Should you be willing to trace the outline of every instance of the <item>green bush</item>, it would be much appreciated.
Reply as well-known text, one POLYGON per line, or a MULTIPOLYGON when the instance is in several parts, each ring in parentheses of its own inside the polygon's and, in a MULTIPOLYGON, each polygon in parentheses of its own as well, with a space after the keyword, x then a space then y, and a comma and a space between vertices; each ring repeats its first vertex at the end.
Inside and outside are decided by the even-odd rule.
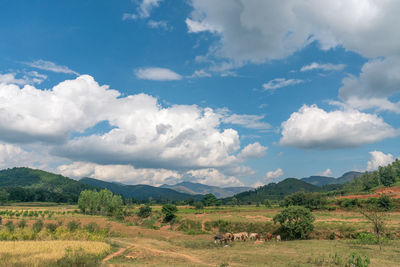
POLYGON ((12 221, 7 221, 7 224, 6 222, 5 226, 9 232, 14 232, 15 228, 15 227, 12 221))
POLYGON ((90 223, 85 226, 85 228, 89 233, 93 233, 99 231, 100 228, 97 223, 93 222, 90 223))
POLYGON ((278 214, 274 216, 273 220, 275 224, 278 223, 281 225, 279 231, 283 238, 292 240, 293 239, 304 239, 308 238, 311 232, 313 231, 314 227, 313 223, 315 219, 310 210, 304 207, 296 206, 291 206, 284 209, 278 214))
POLYGON ((139 209, 138 216, 142 218, 146 218, 150 216, 152 212, 152 208, 148 205, 144 205, 146 206, 141 206, 139 209))
POLYGON ((204 206, 202 202, 198 201, 194 203, 194 208, 198 210, 203 209, 204 209, 204 206))
POLYGON ((42 230, 43 226, 43 222, 40 220, 36 222, 35 222, 32 227, 33 231, 36 233, 38 233, 42 230))
POLYGON ((101 262, 101 257, 97 255, 89 254, 85 253, 82 248, 78 249, 72 249, 68 248, 64 257, 57 261, 58 262, 52 266, 64 267, 77 266, 75 267, 81 266, 85 266, 89 267, 93 266, 99 266, 101 262))
POLYGON ((50 233, 54 233, 55 232, 57 228, 57 224, 52 223, 48 223, 47 225, 46 223, 46 228, 50 233))
POLYGON ((68 231, 73 232, 77 230, 80 226, 80 222, 78 221, 73 220, 67 223, 67 227, 68 231))
POLYGON ((370 263, 370 260, 368 256, 365 256, 364 259, 357 253, 355 252, 351 254, 346 265, 344 266, 349 267, 368 267, 370 263))
POLYGON ((169 204, 164 204, 162 207, 162 213, 163 213, 165 217, 164 218, 164 222, 169 222, 173 220, 176 216, 177 215, 175 215, 178 210, 176 206, 177 205, 169 204))
POLYGON ((26 227, 26 220, 21 220, 22 221, 19 221, 17 226, 19 226, 17 227, 22 229, 26 227))

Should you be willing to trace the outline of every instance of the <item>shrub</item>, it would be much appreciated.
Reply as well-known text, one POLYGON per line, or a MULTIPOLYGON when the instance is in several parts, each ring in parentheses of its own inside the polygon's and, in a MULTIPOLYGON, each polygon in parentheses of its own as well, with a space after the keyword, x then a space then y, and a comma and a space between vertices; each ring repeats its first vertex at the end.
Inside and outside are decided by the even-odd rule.
POLYGON ((169 204, 164 204, 162 207, 162 213, 163 213, 165 217, 164 218, 164 222, 169 222, 173 220, 176 216, 175 214, 178 210, 176 206, 177 205, 169 204))
POLYGON ((349 267, 368 267, 370 263, 370 260, 368 256, 365 256, 364 259, 358 254, 354 252, 354 253, 351 254, 346 265, 344 266, 349 267))
POLYGON ((20 222, 19 220, 18 227, 22 229, 26 227, 26 220, 21 220, 20 222))
POLYGON ((152 212, 152 208, 148 205, 144 206, 141 206, 139 209, 138 216, 142 218, 146 218, 150 216, 152 212))
POLYGON ((194 203, 194 205, 195 209, 199 210, 204 208, 204 206, 202 202, 198 201, 194 203))
POLYGON ((389 211, 393 209, 394 208, 394 204, 392 200, 389 196, 385 195, 384 195, 380 197, 377 202, 378 207, 386 211, 389 211))
POLYGON ((320 193, 309 193, 302 191, 301 191, 289 195, 285 197, 283 205, 287 207, 290 206, 303 206, 311 210, 313 210, 320 209, 325 207, 327 203, 327 199, 326 196, 325 196, 320 193))
POLYGON ((90 223, 85 226, 85 228, 89 233, 93 233, 99 231, 100 228, 97 223, 93 222, 90 223))
POLYGON ((313 231, 314 227, 313 223, 315 219, 310 210, 306 208, 298 206, 290 206, 290 207, 283 209, 279 214, 275 215, 273 219, 274 223, 280 223, 280 228, 279 230, 284 239, 304 239, 308 238, 309 234, 313 231))
POLYGON ((78 249, 74 249, 68 248, 67 247, 65 256, 64 256, 59 260, 57 262, 54 266, 64 267, 75 266, 99 266, 100 264, 101 257, 96 255, 90 254, 85 253, 82 248, 78 249))
POLYGON ((38 233, 42 230, 43 226, 43 222, 40 220, 36 222, 35 222, 32 227, 33 231, 36 233, 38 233))
POLYGON ((67 223, 67 227, 70 232, 74 232, 75 231, 79 228, 80 224, 80 222, 78 221, 73 220, 67 223))
POLYGON ((47 225, 46 223, 46 228, 49 232, 54 233, 56 231, 57 227, 57 225, 53 223, 48 223, 47 225))
POLYGON ((266 199, 263 201, 264 206, 267 208, 271 208, 272 206, 270 200, 266 199))
POLYGON ((15 229, 15 227, 12 221, 7 221, 7 224, 6 222, 5 226, 9 232, 13 232, 15 229))

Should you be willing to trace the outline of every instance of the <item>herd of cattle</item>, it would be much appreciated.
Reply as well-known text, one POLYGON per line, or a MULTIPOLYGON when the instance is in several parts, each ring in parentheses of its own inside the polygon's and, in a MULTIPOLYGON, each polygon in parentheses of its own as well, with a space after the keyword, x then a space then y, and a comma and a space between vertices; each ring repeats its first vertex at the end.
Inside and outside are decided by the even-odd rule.
POLYGON ((261 240, 269 241, 273 240, 275 238, 276 241, 281 241, 281 237, 282 236, 278 235, 274 237, 271 233, 267 233, 264 237, 263 235, 258 233, 253 233, 242 232, 238 233, 227 233, 219 234, 214 236, 214 242, 217 244, 228 244, 234 241, 245 241, 249 240, 258 241, 263 241, 261 240))

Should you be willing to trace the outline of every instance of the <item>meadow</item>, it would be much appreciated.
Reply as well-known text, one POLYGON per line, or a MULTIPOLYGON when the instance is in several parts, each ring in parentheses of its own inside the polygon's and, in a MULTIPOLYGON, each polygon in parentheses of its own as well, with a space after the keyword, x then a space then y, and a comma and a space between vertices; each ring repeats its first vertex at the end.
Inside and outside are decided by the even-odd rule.
POLYGON ((80 266, 300 266, 350 266, 349 262, 370 260, 369 266, 399 266, 400 244, 400 211, 388 212, 387 231, 391 235, 384 242, 382 250, 372 241, 358 234, 371 232, 372 226, 357 210, 314 211, 315 220, 315 228, 309 240, 286 241, 278 242, 274 241, 264 242, 258 241, 234 242, 226 246, 213 243, 213 236, 222 230, 272 232, 278 228, 272 221, 273 216, 279 212, 279 207, 268 208, 256 205, 209 207, 199 210, 186 206, 179 206, 176 219, 170 223, 163 222, 161 214, 161 206, 152 206, 152 215, 147 218, 139 218, 137 214, 139 205, 129 205, 128 216, 121 221, 110 217, 80 214, 75 205, 44 205, 32 203, 28 205, 13 205, 0 207, 2 222, 0 229, 0 266, 80 266), (33 225, 41 220, 43 224, 41 231, 33 231, 33 225), (15 229, 10 229, 10 220, 15 229))

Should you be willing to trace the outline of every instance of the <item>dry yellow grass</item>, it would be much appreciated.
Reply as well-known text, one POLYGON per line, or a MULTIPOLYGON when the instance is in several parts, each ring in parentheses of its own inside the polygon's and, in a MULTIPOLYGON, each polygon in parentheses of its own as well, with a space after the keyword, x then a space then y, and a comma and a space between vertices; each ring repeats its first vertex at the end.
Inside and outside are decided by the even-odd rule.
POLYGON ((61 258, 65 255, 67 248, 76 249, 82 249, 85 253, 98 255, 110 250, 110 245, 102 242, 76 241, 2 241, 0 244, 0 266, 42 266, 46 263, 54 262, 61 258))

